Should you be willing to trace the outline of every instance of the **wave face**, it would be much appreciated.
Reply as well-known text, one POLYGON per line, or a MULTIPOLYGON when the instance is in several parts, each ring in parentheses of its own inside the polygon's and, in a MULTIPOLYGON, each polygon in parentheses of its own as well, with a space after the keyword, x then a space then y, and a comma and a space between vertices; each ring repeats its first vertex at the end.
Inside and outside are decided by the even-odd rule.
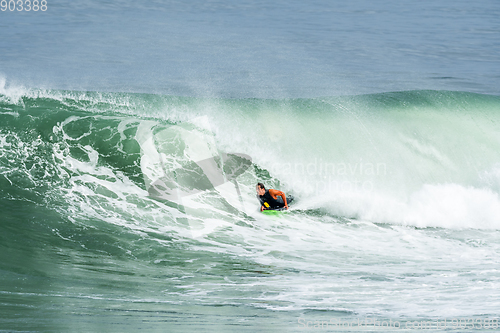
MULTIPOLYGON (((2 222, 1 243, 6 305, 21 294, 36 303, 45 297, 62 306, 72 298, 81 314, 89 297, 106 308, 130 309, 129 304, 137 311, 157 311, 161 304, 177 307, 180 318, 191 306, 201 317, 207 311, 204 306, 230 306, 246 308, 249 318, 260 317, 269 309, 294 313, 284 321, 296 322, 297 313, 328 310, 347 317, 357 314, 410 318, 432 312, 444 314, 448 304, 455 304, 455 315, 495 313, 486 299, 498 296, 498 280, 490 280, 480 296, 473 293, 474 278, 485 271, 498 250, 498 231, 500 227, 500 131, 500 97, 448 91, 417 91, 308 99, 210 99, 140 94, 4 89, 0 90, 0 193, 2 222), (293 210, 279 218, 264 217, 259 214, 254 185, 259 181, 297 197, 293 210), (444 304, 432 306, 423 301, 410 304, 393 295, 380 302, 380 288, 420 299, 426 292, 422 286, 439 277, 443 270, 455 271, 457 288, 463 288, 457 297, 442 283, 432 291, 444 304), (183 195, 151 195, 154 183, 175 190, 184 189, 183 195), (357 283, 363 279, 370 287, 362 292, 357 283), (47 284, 43 289, 36 284, 45 276, 47 284), (241 161, 230 167, 230 157, 241 161), (375 263, 389 264, 387 271, 375 263), (17 279, 24 278, 22 284, 15 288, 17 279), (454 303, 460 295, 461 305, 454 303)), ((43 324, 47 328, 68 328, 73 317, 69 312, 60 314, 60 324, 43 324)), ((229 310, 223 320, 230 322, 236 318, 229 310)), ((57 305, 48 310, 50 316, 56 316, 57 305)))
MULTIPOLYGON (((184 137, 169 143, 168 163, 181 166, 188 135, 200 137, 200 129, 210 134, 211 146, 205 149, 248 154, 254 167, 273 184, 277 183, 300 198, 299 209, 317 209, 336 215, 376 222, 427 227, 495 229, 500 228, 499 213, 500 169, 498 154, 500 147, 500 135, 496 127, 500 118, 500 98, 492 96, 453 92, 419 91, 332 98, 272 100, 245 99, 236 100, 183 98, 141 94, 110 94, 56 91, 3 92, 1 103, 2 172, 6 195, 43 196, 49 191, 55 201, 57 191, 74 191, 77 184, 94 194, 100 194, 99 189, 113 197, 124 198, 124 188, 140 194, 149 183, 142 163, 150 154, 138 138, 147 126, 151 138, 166 128, 179 128, 179 124, 190 124, 184 137)), ((244 192, 253 192, 255 176, 241 181, 244 192)), ((165 145, 165 140, 160 137, 154 140, 156 146, 165 145)))

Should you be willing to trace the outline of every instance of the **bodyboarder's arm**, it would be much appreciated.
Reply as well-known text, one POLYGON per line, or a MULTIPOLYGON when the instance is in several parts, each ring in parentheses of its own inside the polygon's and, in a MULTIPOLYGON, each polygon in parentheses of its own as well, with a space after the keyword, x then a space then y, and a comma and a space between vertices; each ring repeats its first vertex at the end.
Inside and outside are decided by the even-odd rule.
POLYGON ((276 196, 281 196, 283 200, 285 209, 288 209, 287 201, 285 193, 281 191, 273 189, 269 189, 269 194, 275 199, 278 197, 276 196))

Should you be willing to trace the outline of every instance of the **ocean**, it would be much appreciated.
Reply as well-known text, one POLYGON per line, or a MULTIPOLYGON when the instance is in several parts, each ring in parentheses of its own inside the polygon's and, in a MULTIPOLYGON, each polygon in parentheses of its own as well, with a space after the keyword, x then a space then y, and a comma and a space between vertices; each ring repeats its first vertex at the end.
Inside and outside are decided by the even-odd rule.
POLYGON ((462 1, 306 1, 149 1, 27 1, 2 1, 0 5, 0 332, 190 332, 419 331, 498 331, 500 300, 500 2, 491 0, 477 3, 462 1), (260 214, 255 188, 258 182, 296 197, 288 211, 271 215, 260 214))

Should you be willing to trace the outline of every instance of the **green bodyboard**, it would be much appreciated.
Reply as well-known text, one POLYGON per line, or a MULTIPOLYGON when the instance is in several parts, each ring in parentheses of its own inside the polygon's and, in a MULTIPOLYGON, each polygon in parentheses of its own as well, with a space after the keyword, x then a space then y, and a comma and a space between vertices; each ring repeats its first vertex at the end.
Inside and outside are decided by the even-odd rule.
POLYGON ((270 216, 281 216, 286 213, 286 210, 265 210, 261 212, 263 213, 262 214, 270 216))

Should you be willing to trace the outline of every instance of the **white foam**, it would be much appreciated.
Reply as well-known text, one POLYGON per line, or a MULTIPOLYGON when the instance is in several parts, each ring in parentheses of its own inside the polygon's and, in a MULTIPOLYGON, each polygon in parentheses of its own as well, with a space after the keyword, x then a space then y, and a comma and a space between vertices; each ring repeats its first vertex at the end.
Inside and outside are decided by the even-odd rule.
POLYGON ((337 192, 305 199, 297 208, 307 209, 312 208, 322 208, 338 216, 344 216, 368 221, 420 227, 433 227, 457 229, 477 229, 500 230, 500 198, 498 193, 488 188, 479 188, 454 184, 425 184, 420 189, 409 195, 409 197, 391 195, 374 191, 366 192, 337 192))
POLYGON ((500 200, 498 194, 487 188, 480 188, 468 187, 456 184, 446 184, 442 185, 424 185, 422 189, 412 195, 407 205, 408 209, 401 220, 404 223, 421 227, 465 228, 484 229, 500 229, 500 200))
POLYGON ((10 103, 16 104, 20 101, 23 96, 25 96, 28 91, 28 89, 24 88, 26 87, 9 84, 8 85, 7 80, 4 76, 0 76, 0 101, 4 100, 10 103))

